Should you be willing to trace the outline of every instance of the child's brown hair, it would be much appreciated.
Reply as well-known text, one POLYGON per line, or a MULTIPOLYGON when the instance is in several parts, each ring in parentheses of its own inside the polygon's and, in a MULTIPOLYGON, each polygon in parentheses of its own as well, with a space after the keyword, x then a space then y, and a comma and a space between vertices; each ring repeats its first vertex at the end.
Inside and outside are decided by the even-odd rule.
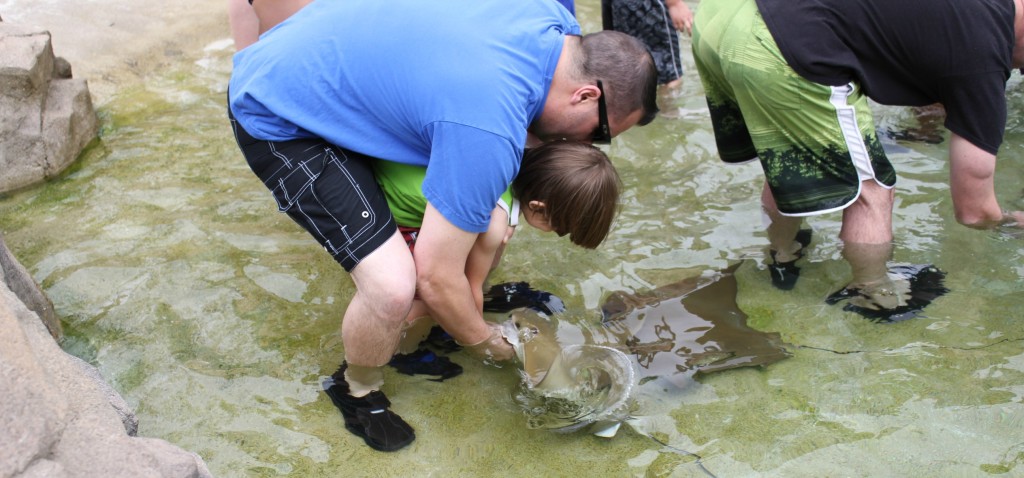
POLYGON ((606 237, 617 214, 621 183, 616 170, 605 153, 592 145, 573 141, 554 141, 526 151, 518 174, 512 184, 513 195, 519 200, 523 208, 529 207, 530 201, 542 201, 545 205, 543 214, 555 232, 561 235, 568 234, 574 244, 591 249, 596 248, 606 237))

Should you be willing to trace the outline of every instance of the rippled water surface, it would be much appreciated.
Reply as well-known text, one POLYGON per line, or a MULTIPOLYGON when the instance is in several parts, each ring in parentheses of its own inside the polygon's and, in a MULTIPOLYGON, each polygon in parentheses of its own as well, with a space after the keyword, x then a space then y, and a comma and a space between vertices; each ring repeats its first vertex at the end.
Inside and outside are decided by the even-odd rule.
MULTIPOLYGON (((595 252, 572 248, 566 240, 525 229, 518 232, 492 282, 524 281, 562 297, 570 311, 561 320, 570 336, 600 320, 599 304, 613 291, 640 292, 739 263, 737 302, 757 331, 776 332, 794 348, 792 357, 762 369, 737 369, 700 376, 679 389, 667 383, 639 403, 634 425, 610 439, 529 429, 513 397, 519 377, 514 369, 486 367, 457 352, 452 358, 466 367, 465 374, 442 384, 388 372, 385 388, 397 411, 417 429, 417 441, 394 455, 372 451, 343 429, 340 417, 318 385, 340 362, 339 318, 354 289, 350 280, 305 233, 279 213, 236 149, 223 111, 230 66, 230 44, 226 41, 182 58, 181 62, 103 105, 101 138, 66 175, 43 186, 0 197, 0 226, 11 249, 44 287, 64 320, 67 350, 95 364, 139 413, 141 436, 159 437, 202 455, 216 476, 839 476, 1008 476, 1024 472, 1024 238, 1004 233, 971 230, 955 224, 948 192, 945 144, 905 143, 892 157, 898 172, 895 261, 934 264, 946 272, 950 293, 928 306, 924 317, 892 325, 875 325, 822 300, 849 280, 849 269, 840 256, 838 214, 810 219, 815 234, 798 286, 788 293, 773 289, 764 268, 765 244, 759 213, 760 171, 758 165, 726 166, 718 162, 699 82, 687 53, 685 86, 662 95, 663 114, 653 125, 628 131, 607 148, 625 183, 624 210, 610 239, 595 252)), ((1024 100, 1016 77, 1010 85, 1010 122, 995 184, 1004 206, 1024 210, 1024 128, 1019 119, 1024 100)), ((903 129, 917 124, 908 109, 877 108, 879 127, 903 129)), ((597 29, 596 5, 578 5, 585 32, 597 29)))

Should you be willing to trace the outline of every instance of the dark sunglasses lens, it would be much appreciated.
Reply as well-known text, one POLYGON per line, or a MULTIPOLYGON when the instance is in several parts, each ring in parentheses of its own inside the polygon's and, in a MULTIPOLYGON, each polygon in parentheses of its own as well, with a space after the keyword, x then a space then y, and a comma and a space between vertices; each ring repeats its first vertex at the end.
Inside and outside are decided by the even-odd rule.
POLYGON ((607 113, 607 107, 605 99, 605 95, 603 89, 603 85, 601 80, 597 80, 597 86, 600 93, 598 100, 598 104, 599 122, 598 126, 592 135, 592 142, 602 144, 610 144, 611 140, 611 136, 607 113))

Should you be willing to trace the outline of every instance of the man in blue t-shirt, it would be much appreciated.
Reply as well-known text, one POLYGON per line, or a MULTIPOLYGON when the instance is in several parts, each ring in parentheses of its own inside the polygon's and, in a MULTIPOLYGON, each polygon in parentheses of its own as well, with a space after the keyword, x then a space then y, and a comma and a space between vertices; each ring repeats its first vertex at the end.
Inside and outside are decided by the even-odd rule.
POLYGON ((465 276, 466 259, 477 235, 487 229, 494 204, 516 176, 525 146, 547 140, 605 141, 634 125, 650 122, 656 113, 656 69, 643 44, 628 35, 602 32, 581 37, 579 24, 561 4, 548 0, 503 3, 456 0, 438 2, 312 1, 262 35, 258 41, 236 54, 229 89, 229 110, 238 144, 252 169, 273 193, 279 207, 309 232, 351 274, 357 288, 341 323, 346 360, 324 387, 345 418, 346 428, 378 450, 397 450, 414 440, 413 429, 389 409, 389 402, 379 390, 384 378, 381 369, 392 357, 415 292, 419 294, 448 333, 472 351, 495 360, 511 358, 512 350, 495 325, 484 321, 465 276), (380 159, 428 167, 422 190, 429 201, 413 258, 401 237, 373 176, 372 162, 380 159))

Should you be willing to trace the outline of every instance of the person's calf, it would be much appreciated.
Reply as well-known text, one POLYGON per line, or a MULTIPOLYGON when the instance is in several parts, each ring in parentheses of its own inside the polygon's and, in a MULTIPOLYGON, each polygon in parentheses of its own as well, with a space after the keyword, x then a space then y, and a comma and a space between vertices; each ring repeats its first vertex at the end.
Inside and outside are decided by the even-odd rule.
POLYGON ((430 317, 425 316, 406 322, 403 328, 397 349, 395 354, 410 354, 414 353, 420 349, 422 344, 428 337, 436 324, 430 317))

